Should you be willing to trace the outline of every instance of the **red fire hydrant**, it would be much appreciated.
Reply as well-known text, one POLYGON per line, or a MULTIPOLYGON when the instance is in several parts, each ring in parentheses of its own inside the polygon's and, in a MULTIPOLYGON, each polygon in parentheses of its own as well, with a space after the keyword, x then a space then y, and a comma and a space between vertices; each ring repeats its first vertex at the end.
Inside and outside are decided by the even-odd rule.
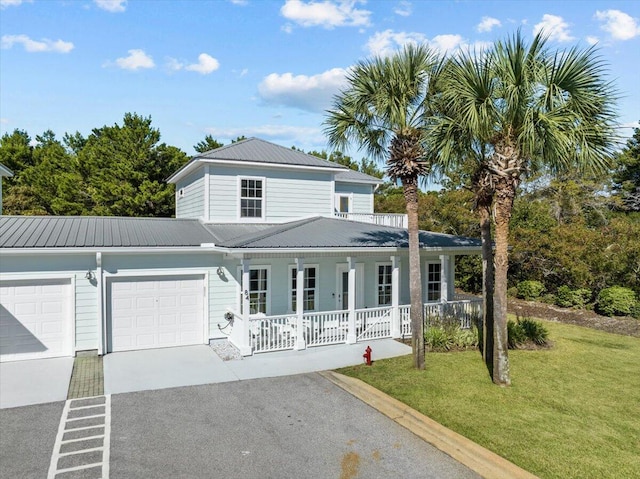
POLYGON ((372 350, 369 345, 367 347, 364 354, 363 355, 364 361, 366 365, 371 366, 372 364, 372 360, 371 353, 372 355, 372 350))

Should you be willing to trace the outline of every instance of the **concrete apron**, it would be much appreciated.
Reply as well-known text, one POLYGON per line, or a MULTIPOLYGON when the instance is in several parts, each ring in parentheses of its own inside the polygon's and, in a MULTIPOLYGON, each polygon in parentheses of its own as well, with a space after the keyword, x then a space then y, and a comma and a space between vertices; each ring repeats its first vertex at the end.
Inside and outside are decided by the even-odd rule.
POLYGON ((359 364, 363 362, 362 356, 368 344, 373 351, 373 360, 404 355, 411 353, 411 348, 395 340, 384 339, 349 345, 338 345, 310 348, 300 351, 284 351, 258 354, 236 360, 223 361, 209 346, 203 345, 113 353, 103 356, 105 394, 111 394, 176 387, 299 374, 338 368, 359 364))
POLYGON ((74 361, 73 357, 55 358, 6 362, 0 363, 0 409, 61 401, 66 401, 74 361))

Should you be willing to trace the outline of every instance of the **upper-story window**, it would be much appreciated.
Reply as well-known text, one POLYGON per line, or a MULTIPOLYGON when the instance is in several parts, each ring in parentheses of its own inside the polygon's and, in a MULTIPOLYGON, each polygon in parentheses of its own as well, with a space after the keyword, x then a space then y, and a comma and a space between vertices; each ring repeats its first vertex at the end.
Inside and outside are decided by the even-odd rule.
POLYGON ((248 178, 240 178, 240 218, 264 218, 264 179, 248 178))

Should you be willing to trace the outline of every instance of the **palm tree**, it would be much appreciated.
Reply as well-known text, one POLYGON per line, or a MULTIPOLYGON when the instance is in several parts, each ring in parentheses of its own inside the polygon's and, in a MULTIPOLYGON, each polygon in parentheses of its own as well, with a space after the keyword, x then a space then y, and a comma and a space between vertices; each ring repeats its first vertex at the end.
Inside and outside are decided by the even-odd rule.
POLYGON ((428 151, 424 149, 425 132, 425 118, 429 116, 433 105, 433 93, 441 64, 439 56, 426 47, 410 45, 391 57, 378 57, 358 62, 347 75, 347 87, 334 98, 332 110, 327 111, 325 132, 332 147, 343 149, 351 142, 356 143, 373 158, 379 160, 387 157, 387 174, 394 181, 399 180, 402 184, 408 218, 412 343, 415 368, 424 369, 424 337, 423 310, 419 247, 418 210, 419 179, 432 171, 428 151))
POLYGON ((531 172, 545 170, 552 174, 570 172, 579 174, 603 171, 608 167, 616 140, 614 131, 616 94, 606 76, 605 64, 594 48, 583 50, 575 47, 565 51, 550 51, 543 33, 536 35, 529 46, 518 32, 507 40, 496 42, 490 50, 477 54, 468 51, 450 60, 443 83, 444 114, 434 120, 432 146, 439 149, 440 161, 450 166, 455 165, 457 149, 450 144, 463 136, 467 145, 479 145, 485 152, 478 167, 477 190, 491 195, 491 210, 495 232, 494 266, 495 270, 494 310, 493 381, 501 385, 510 385, 509 363, 507 352, 507 283, 509 223, 518 186, 523 176, 531 172))

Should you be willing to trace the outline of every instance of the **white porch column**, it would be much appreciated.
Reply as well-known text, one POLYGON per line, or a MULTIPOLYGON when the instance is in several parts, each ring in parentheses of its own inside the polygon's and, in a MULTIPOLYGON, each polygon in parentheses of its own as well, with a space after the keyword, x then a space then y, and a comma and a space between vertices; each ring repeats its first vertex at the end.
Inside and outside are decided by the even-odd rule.
POLYGON ((98 345, 98 355, 102 356, 106 353, 108 348, 107 335, 108 328, 106 322, 106 315, 104 311, 103 290, 103 281, 102 256, 101 252, 96 252, 96 276, 97 298, 98 320, 99 324, 100 338, 98 345))
POLYGON ((357 342, 356 325, 356 316, 355 312, 356 306, 356 269, 355 258, 349 256, 347 259, 349 269, 348 276, 348 309, 349 313, 348 320, 347 344, 353 344, 357 342))
POLYGON ((247 356, 252 354, 251 345, 249 339, 249 327, 250 305, 249 299, 250 285, 250 259, 244 257, 241 262, 242 268, 242 277, 241 282, 242 290, 241 309, 242 321, 234 323, 234 329, 239 327, 239 330, 233 335, 238 348, 243 356, 247 356))
POLYGON ((295 260, 297 268, 296 271, 296 341, 294 345, 294 349, 299 350, 306 349, 306 342, 303 333, 304 323, 303 325, 304 303, 304 260, 301 258, 296 258, 295 260))
POLYGON ((450 281, 449 274, 449 255, 440 255, 441 273, 441 283, 440 287, 441 299, 440 297, 442 303, 447 303, 449 296, 449 285, 450 281))
POLYGON ((449 287, 448 292, 448 296, 449 300, 455 300, 455 255, 451 254, 453 255, 449 255, 448 281, 448 285, 449 287))
POLYGON ((395 256, 391 256, 392 268, 392 285, 391 304, 392 308, 391 325, 391 338, 401 338, 401 324, 399 306, 400 282, 400 256, 395 256))

